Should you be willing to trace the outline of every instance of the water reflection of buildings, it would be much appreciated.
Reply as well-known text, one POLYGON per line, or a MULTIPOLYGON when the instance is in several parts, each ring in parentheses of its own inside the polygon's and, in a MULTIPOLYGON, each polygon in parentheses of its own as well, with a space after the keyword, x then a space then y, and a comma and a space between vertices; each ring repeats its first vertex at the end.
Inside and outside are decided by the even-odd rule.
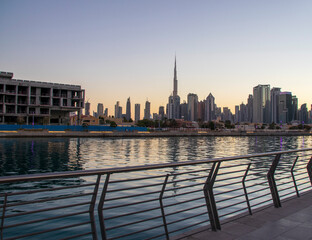
MULTIPOLYGON (((0 142, 0 175, 25 174, 46 172, 65 171, 82 169, 79 158, 72 158, 73 154, 68 152, 72 150, 70 147, 70 139, 59 139, 55 138, 51 139, 45 138, 40 138, 26 139, 1 139, 0 142)), ((77 144, 75 150, 77 152, 76 156, 79 155, 79 144, 77 144)))

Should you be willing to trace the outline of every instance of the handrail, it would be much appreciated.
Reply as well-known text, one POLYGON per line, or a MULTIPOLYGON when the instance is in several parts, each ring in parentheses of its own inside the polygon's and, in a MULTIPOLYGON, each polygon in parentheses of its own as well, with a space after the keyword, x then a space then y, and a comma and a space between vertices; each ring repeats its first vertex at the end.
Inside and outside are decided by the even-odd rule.
POLYGON ((209 224, 211 230, 216 231, 220 230, 223 222, 230 217, 242 214, 251 214, 256 209, 269 205, 282 208, 282 200, 291 197, 295 197, 311 189, 312 181, 312 148, 285 151, 280 151, 192 161, 101 169, 0 177, 0 223, 1 239, 13 239, 25 236, 39 236, 64 230, 66 236, 54 235, 64 239, 88 235, 93 239, 117 239, 129 236, 138 239, 149 239, 156 238, 161 236, 168 239, 189 229, 209 224), (60 221, 64 220, 61 224, 48 224, 49 221, 60 221), (11 229, 23 227, 28 226, 21 230, 11 229))

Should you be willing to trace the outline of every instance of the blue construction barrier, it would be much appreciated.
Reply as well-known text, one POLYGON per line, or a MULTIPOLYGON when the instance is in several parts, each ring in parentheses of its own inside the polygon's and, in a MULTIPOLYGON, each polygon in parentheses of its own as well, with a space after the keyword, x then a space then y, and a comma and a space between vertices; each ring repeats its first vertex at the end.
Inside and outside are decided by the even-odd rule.
POLYGON ((0 125, 0 130, 3 131, 14 131, 22 129, 37 129, 37 130, 41 129, 45 129, 51 131, 121 131, 125 132, 125 131, 129 132, 140 131, 147 131, 147 127, 126 126, 120 126, 114 127, 97 125, 85 126, 81 126, 69 125, 71 126, 65 125, 0 125))

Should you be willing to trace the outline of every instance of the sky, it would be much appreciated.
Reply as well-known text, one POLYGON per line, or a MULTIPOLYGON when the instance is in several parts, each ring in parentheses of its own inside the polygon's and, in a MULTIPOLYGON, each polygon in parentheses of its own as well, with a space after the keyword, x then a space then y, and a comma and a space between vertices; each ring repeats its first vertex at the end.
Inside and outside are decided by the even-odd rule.
POLYGON ((197 93, 199 100, 204 100, 211 92, 218 107, 229 107, 234 112, 235 105, 247 102, 248 95, 252 93, 253 87, 259 84, 268 84, 272 87, 279 87, 284 91, 289 91, 298 97, 299 106, 304 103, 311 104, 312 68, 312 1, 273 0, 186 0, 114 0, 110 1, 64 0, 43 1, 39 0, 0 0, 0 71, 13 72, 16 79, 33 80, 80 85, 86 92, 86 98, 91 104, 91 110, 96 111, 97 103, 103 103, 105 108, 109 108, 109 115, 114 115, 114 104, 119 101, 125 113, 127 97, 131 97, 132 115, 134 119, 134 103, 140 103, 142 116, 146 100, 151 101, 151 112, 157 112, 160 105, 165 106, 173 89, 174 59, 177 58, 178 92, 182 102, 187 99, 187 93, 197 93))

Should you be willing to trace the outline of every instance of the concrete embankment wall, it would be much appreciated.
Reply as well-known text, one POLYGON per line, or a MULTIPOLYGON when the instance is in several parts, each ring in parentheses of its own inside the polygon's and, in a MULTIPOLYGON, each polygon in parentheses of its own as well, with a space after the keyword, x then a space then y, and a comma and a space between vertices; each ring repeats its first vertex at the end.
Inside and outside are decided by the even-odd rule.
POLYGON ((37 129, 35 130, 28 130, 6 131, 0 131, 0 137, 180 137, 203 136, 305 136, 312 135, 312 132, 300 131, 257 131, 253 132, 233 131, 206 131, 208 132, 200 131, 161 131, 157 132, 141 131, 81 131, 51 131, 44 129, 37 129))

